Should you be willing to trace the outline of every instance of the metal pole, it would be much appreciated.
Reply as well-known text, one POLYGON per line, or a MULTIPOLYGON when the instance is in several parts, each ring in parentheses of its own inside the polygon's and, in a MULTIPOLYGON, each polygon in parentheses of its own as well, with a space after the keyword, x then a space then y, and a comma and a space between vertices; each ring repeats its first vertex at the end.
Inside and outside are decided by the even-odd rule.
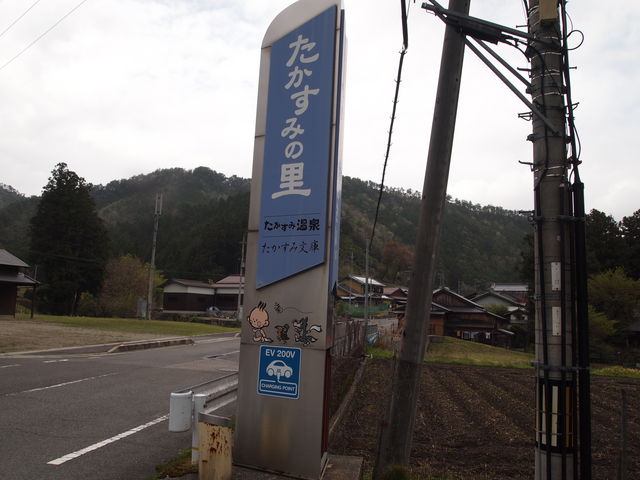
MULTIPOLYGON (((408 465, 412 441, 419 388, 433 289, 433 281, 438 240, 440 236, 455 126, 464 52, 464 36, 458 33, 453 27, 447 26, 445 32, 425 177, 414 259, 414 267, 409 286, 409 294, 407 304, 405 333, 402 339, 400 354, 395 363, 389 411, 382 428, 374 476, 376 480, 381 479, 389 465, 408 465)), ((469 10, 470 0, 450 0, 448 9, 467 15, 469 10)))
POLYGON ((147 299, 146 319, 150 321, 153 307, 155 259, 157 235, 159 222, 159 218, 161 214, 162 206, 162 193, 156 194, 154 214, 154 225, 152 243, 152 248, 149 272, 147 299))
POLYGON ((536 387, 537 433, 535 455, 535 480, 576 479, 578 473, 575 467, 576 433, 573 428, 577 413, 575 406, 576 391, 575 336, 573 331, 574 291, 572 280, 573 203, 568 173, 571 163, 567 160, 566 111, 563 88, 563 58, 560 39, 560 27, 556 0, 531 0, 529 12, 529 31, 534 37, 545 41, 531 41, 527 50, 531 64, 532 102, 549 121, 544 123, 538 116, 533 116, 533 157, 535 212, 536 315, 535 319, 536 347, 536 387))

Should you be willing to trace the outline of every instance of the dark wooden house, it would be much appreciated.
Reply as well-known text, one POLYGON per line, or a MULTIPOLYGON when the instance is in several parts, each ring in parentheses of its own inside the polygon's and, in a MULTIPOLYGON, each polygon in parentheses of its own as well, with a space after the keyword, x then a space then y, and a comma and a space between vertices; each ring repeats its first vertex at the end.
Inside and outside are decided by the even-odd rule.
POLYGON ((23 272, 30 266, 4 249, 0 249, 0 316, 15 316, 17 299, 18 287, 25 286, 35 288, 38 282, 32 279, 23 272))
POLYGON ((487 311, 484 307, 444 287, 433 292, 432 308, 429 329, 430 334, 437 335, 443 335, 497 345, 508 346, 513 333, 507 330, 508 320, 500 316, 487 311))

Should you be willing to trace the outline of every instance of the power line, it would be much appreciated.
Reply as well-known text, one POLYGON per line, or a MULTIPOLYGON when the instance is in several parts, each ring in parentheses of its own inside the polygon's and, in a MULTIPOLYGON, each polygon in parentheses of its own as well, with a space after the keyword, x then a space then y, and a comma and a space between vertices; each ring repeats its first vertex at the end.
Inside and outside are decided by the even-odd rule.
POLYGON ((17 18, 7 27, 1 32, 0 33, 0 37, 1 37, 7 32, 19 21, 34 7, 42 0, 37 0, 29 7, 17 18))
POLYGON ((403 35, 403 47, 400 54, 394 99, 387 144, 382 176, 373 224, 369 242, 369 250, 371 249, 375 234, 384 187, 385 177, 390 151, 394 124, 401 80, 404 57, 408 49, 408 28, 407 24, 408 16, 408 11, 405 0, 401 0, 401 16, 403 35))
POLYGON ((68 12, 50 27, 8 61, 0 67, 0 71, 1 71, 10 64, 18 58, 46 35, 50 32, 74 12, 88 0, 83 0, 79 3, 68 12))

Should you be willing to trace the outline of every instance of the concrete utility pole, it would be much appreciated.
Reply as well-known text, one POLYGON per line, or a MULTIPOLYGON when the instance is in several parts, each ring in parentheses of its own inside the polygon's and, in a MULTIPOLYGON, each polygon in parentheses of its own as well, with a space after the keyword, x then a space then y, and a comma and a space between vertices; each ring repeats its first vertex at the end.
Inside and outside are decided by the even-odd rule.
POLYGON ((535 480, 576 479, 578 473, 576 452, 577 422, 577 402, 576 391, 577 355, 574 332, 574 302, 572 284, 572 253, 573 211, 571 189, 568 174, 571 164, 567 157, 566 115, 568 106, 564 103, 563 62, 557 0, 531 0, 528 23, 530 33, 537 39, 555 42, 557 47, 532 40, 527 50, 531 65, 531 94, 534 105, 549 119, 547 125, 537 116, 532 116, 533 130, 532 134, 535 207, 535 297, 536 306, 535 328, 537 423, 535 473, 535 480))
MULTIPOLYGON (((395 363, 389 411, 383 425, 374 475, 375 480, 381 479, 388 465, 408 465, 412 441, 419 389, 433 289, 433 281, 438 241, 441 229, 455 125, 464 52, 464 36, 448 25, 445 32, 434 112, 414 258, 414 267, 410 282, 405 324, 400 353, 395 363)), ((449 10, 467 15, 469 11, 470 0, 449 0, 449 10)))
POLYGON ((146 319, 150 321, 153 307, 154 285, 155 257, 156 251, 157 232, 158 232, 159 219, 162 209, 162 194, 157 192, 155 201, 154 218, 154 226, 152 242, 152 248, 149 272, 147 299, 146 319))

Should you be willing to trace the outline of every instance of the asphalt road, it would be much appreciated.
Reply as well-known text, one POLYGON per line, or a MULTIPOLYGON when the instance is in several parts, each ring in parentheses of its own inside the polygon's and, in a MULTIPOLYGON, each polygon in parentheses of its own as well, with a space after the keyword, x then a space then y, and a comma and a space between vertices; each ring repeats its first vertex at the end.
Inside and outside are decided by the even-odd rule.
POLYGON ((194 345, 167 347, 116 354, 58 353, 54 355, 0 356, 0 480, 30 480, 35 479, 58 480, 144 480, 155 474, 155 466, 177 456, 181 450, 190 446, 190 433, 169 433, 167 420, 170 393, 237 371, 240 340, 228 334, 199 338, 194 345))

